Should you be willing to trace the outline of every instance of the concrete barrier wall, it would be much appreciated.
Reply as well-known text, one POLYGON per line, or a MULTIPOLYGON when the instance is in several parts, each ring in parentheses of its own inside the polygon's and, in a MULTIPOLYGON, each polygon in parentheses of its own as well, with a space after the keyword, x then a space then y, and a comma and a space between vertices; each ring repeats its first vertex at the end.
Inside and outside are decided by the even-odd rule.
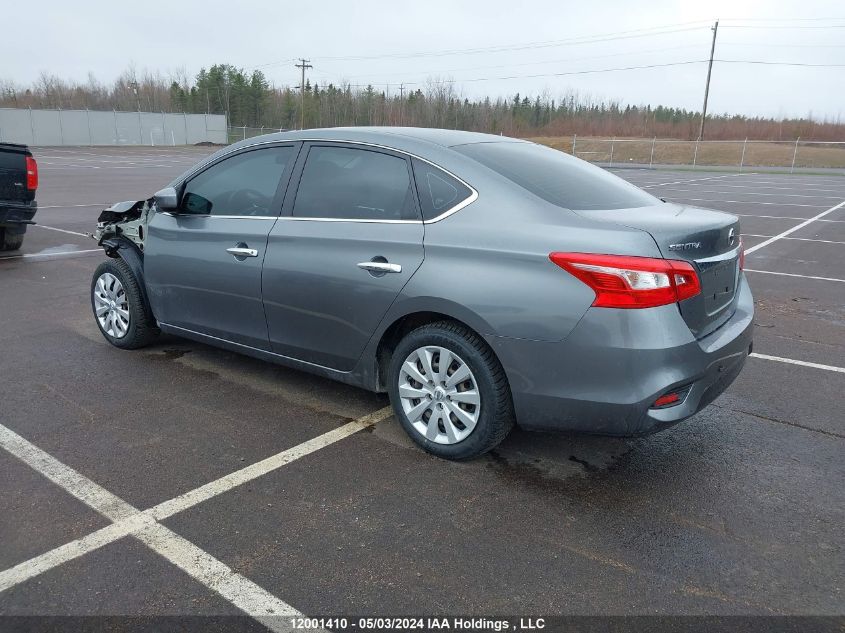
POLYGON ((203 142, 227 144, 227 121, 225 115, 77 110, 49 110, 0 108, 0 142, 10 142, 37 146, 86 145, 188 145, 203 142))

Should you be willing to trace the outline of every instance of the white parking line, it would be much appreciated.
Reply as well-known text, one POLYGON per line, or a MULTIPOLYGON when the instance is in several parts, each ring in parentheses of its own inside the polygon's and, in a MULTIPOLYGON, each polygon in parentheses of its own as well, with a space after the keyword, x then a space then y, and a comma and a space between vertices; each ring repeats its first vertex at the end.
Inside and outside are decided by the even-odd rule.
POLYGON ((38 207, 39 210, 48 209, 57 209, 55 208, 63 209, 70 208, 93 207, 108 206, 107 203, 89 203, 87 204, 59 205, 43 205, 38 207))
POLYGON ((747 272, 775 275, 818 280, 827 281, 840 282, 845 283, 845 279, 832 278, 826 277, 807 275, 788 273, 745 268, 743 270, 747 272))
POLYGON ((787 207, 798 207, 819 208, 825 205, 813 204, 787 203, 758 201, 754 200, 747 200, 743 201, 735 200, 708 199, 681 197, 674 197, 662 196, 668 200, 679 201, 706 202, 711 203, 751 204, 756 205, 787 207))
POLYGON ((163 164, 149 164, 129 166, 110 166, 90 165, 68 164, 57 164, 46 162, 48 163, 39 163, 39 170, 44 171, 49 170, 49 171, 86 169, 95 170, 103 169, 108 170, 129 169, 133 170, 154 169, 161 169, 165 168, 170 169, 181 165, 163 164))
POLYGON ((811 198, 816 198, 828 200, 842 200, 842 195, 827 195, 823 196, 819 195, 801 194, 766 193, 755 191, 746 193, 734 191, 728 192, 717 190, 683 189, 671 187, 664 190, 674 192, 692 192, 700 194, 743 195, 747 195, 773 197, 781 198, 786 197, 811 198))
POLYGON ((132 535, 206 587, 218 594, 245 613, 261 622, 272 631, 292 631, 288 620, 281 617, 302 616, 300 612, 261 587, 239 574, 223 563, 191 542, 157 522, 132 535))
POLYGON ((841 176, 837 176, 826 179, 811 181, 807 181, 802 178, 796 181, 794 176, 787 174, 784 175, 787 177, 773 180, 756 180, 755 177, 761 174, 747 174, 743 181, 753 185, 767 184, 782 185, 791 182, 801 187, 818 186, 845 185, 845 179, 841 176))
POLYGON ((41 224, 36 224, 32 225, 38 228, 50 230, 90 238, 91 236, 88 234, 55 227, 52 227, 41 224))
MULTIPOLYGON (((741 189, 752 189, 756 191, 763 190, 803 191, 805 191, 840 194, 845 193, 845 183, 843 183, 843 189, 822 189, 792 186, 786 187, 746 184, 718 183, 720 188, 741 189)), ((719 193, 728 193, 723 191, 719 193)))
POLYGON ((51 481, 113 522, 118 522, 139 512, 135 508, 76 471, 62 463, 44 451, 0 423, 0 446, 51 481))
POLYGON ((643 189, 648 188, 654 187, 665 186, 676 184, 681 184, 704 181, 707 181, 736 176, 741 174, 723 174, 723 175, 711 177, 693 179, 689 179, 673 181, 669 182, 646 185, 642 186, 643 189))
MULTIPOLYGON (((839 241, 827 240, 811 238, 803 238, 787 237, 783 237, 782 240, 789 241, 800 241, 815 242, 833 244, 838 244, 840 245, 845 244, 845 242, 839 241)), ((749 237, 760 237, 764 238, 775 237, 770 235, 763 235, 742 233, 741 235, 749 237)))
POLYGON ((818 369, 841 373, 845 373, 845 368, 791 359, 755 353, 753 352, 750 357, 785 363, 808 367, 818 369))
POLYGON ((298 459, 332 444, 361 430, 385 419, 393 413, 389 406, 373 413, 284 451, 167 501, 150 508, 147 512, 157 520, 162 520, 193 506, 266 474, 298 459))
POLYGON ((746 255, 750 254, 801 229, 815 221, 845 206, 845 199, 836 205, 816 215, 785 231, 750 248, 745 251, 746 255))
MULTIPOLYGON (((806 220, 807 218, 792 216, 776 216, 766 215, 744 214, 731 212, 731 214, 740 217, 745 217, 769 219, 788 220, 806 220)), ((838 223, 845 223, 845 220, 840 220, 818 219, 817 222, 838 223)))
POLYGON ((130 535, 135 537, 198 581, 273 630, 289 630, 288 622, 278 616, 300 615, 298 611, 230 568, 195 545, 157 522, 230 490, 334 443, 387 418, 393 413, 389 406, 317 437, 142 512, 0 424, 0 446, 113 522, 106 527, 0 572, 0 592, 8 589, 71 560, 130 535))
POLYGON ((48 253, 20 254, 22 255, 4 256, 0 257, 0 260, 8 260, 24 258, 57 258, 97 252, 102 252, 101 248, 96 249, 92 249, 69 251, 64 251, 48 253))

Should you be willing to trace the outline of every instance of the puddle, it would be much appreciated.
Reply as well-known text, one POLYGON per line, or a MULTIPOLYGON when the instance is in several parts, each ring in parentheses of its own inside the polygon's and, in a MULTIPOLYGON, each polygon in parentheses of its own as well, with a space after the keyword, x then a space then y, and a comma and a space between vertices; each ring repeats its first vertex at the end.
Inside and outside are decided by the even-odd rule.
MULTIPOLYGON (((561 481, 607 470, 623 456, 632 450, 630 440, 614 438, 566 434, 561 435, 527 432, 516 428, 502 444, 488 454, 477 459, 462 463, 468 466, 488 466, 505 478, 554 480, 561 481)), ((403 450, 422 451, 408 436, 399 423, 392 417, 372 427, 371 434, 403 450)))

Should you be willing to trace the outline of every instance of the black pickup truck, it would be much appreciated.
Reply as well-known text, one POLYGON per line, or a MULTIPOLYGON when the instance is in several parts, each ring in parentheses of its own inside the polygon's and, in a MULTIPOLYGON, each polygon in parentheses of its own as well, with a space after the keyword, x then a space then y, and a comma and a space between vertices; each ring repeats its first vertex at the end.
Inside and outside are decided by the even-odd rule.
POLYGON ((34 224, 33 218, 37 208, 35 194, 38 184, 38 174, 37 163, 27 146, 0 142, 0 251, 15 250, 21 247, 28 223, 34 224))

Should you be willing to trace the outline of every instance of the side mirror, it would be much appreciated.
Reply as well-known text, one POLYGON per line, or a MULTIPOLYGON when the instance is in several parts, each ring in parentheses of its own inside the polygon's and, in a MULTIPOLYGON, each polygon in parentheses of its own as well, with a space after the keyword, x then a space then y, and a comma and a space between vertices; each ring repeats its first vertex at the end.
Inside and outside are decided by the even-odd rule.
POLYGON ((176 211, 178 208, 178 196, 175 188, 171 187, 167 187, 154 194, 154 198, 158 210, 163 211, 176 211))

